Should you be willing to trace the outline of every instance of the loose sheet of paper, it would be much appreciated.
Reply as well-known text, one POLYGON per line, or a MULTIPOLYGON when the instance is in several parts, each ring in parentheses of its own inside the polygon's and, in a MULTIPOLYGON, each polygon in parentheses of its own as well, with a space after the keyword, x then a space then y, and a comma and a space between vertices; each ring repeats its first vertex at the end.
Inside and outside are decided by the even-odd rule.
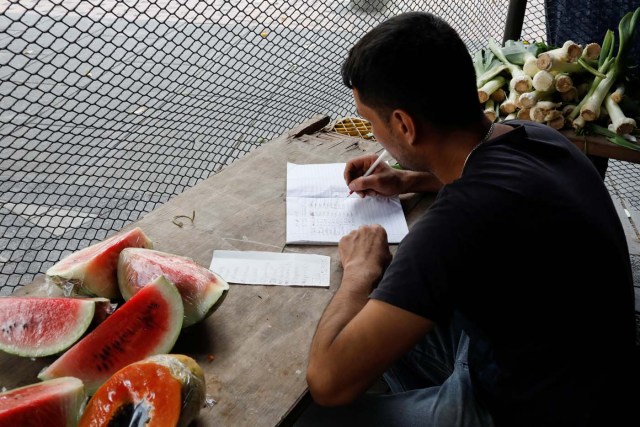
POLYGON ((308 254, 284 253, 253 251, 238 251, 216 250, 213 254, 210 269, 219 275, 228 282, 239 284, 270 285, 329 287, 330 283, 330 256, 308 254))
POLYGON ((409 231, 399 198, 373 197, 361 198, 357 196, 348 197, 349 191, 343 179, 344 163, 299 165, 287 163, 286 231, 286 242, 301 244, 337 244, 340 238, 361 225, 379 224, 386 230, 389 243, 399 243, 409 231))

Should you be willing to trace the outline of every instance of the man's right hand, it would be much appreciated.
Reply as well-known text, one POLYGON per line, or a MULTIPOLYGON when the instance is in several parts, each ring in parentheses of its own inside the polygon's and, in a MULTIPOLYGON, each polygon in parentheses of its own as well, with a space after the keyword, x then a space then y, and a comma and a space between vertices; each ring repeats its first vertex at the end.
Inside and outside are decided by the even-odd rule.
POLYGON ((402 186, 403 182, 402 177, 403 171, 392 168, 385 161, 381 162, 369 176, 365 177, 363 175, 378 157, 375 155, 365 155, 349 160, 346 164, 344 172, 344 178, 350 190, 356 193, 361 197, 379 195, 388 197, 397 195, 403 192, 402 186))
POLYGON ((346 164, 344 172, 344 178, 350 190, 356 193, 361 197, 377 195, 389 197, 405 193, 416 192, 437 192, 442 187, 442 183, 431 173, 396 169, 391 167, 385 162, 381 162, 369 176, 365 177, 363 176, 366 171, 377 159, 376 155, 370 154, 351 159, 346 164))

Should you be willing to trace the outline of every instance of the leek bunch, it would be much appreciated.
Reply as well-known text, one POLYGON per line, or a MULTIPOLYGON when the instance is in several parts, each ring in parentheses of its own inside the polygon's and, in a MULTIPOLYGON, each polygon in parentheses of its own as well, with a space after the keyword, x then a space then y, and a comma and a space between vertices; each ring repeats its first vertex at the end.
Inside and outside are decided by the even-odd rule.
POLYGON ((627 87, 632 87, 626 79, 628 70, 627 57, 633 44, 640 13, 640 8, 625 14, 618 24, 618 42, 613 31, 607 31, 602 44, 590 43, 583 46, 568 39, 561 47, 551 47, 544 44, 509 40, 502 47, 492 38, 488 39, 487 47, 473 56, 479 100, 484 106, 486 116, 493 121, 500 121, 516 118, 544 123, 556 129, 574 129, 577 133, 590 132, 602 134, 613 142, 631 149, 640 150, 635 137, 640 135, 636 120, 627 116, 630 112, 637 115, 640 110, 640 104, 637 96, 629 97, 625 92, 627 87))

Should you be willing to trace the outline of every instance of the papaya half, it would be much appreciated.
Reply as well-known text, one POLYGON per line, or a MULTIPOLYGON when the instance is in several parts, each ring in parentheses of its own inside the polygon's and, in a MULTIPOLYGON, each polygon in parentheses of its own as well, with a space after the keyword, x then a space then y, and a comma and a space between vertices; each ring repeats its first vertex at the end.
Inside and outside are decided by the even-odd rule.
POLYGON ((163 354, 149 357, 141 361, 133 363, 119 370, 104 383, 89 400, 80 420, 79 427, 100 426, 116 427, 123 426, 185 427, 195 419, 204 405, 206 388, 204 375, 202 370, 195 360, 185 355, 175 354, 163 354))

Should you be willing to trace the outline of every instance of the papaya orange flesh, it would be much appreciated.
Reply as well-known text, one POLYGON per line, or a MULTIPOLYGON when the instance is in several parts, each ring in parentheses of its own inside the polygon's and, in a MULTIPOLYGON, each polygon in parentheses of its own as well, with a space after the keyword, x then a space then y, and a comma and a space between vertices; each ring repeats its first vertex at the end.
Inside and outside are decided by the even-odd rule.
POLYGON ((136 363, 121 369, 99 388, 89 401, 79 423, 79 427, 88 427, 107 426, 111 427, 134 426, 175 427, 180 417, 182 404, 181 385, 180 381, 173 376, 169 368, 158 364, 150 363, 136 363))

